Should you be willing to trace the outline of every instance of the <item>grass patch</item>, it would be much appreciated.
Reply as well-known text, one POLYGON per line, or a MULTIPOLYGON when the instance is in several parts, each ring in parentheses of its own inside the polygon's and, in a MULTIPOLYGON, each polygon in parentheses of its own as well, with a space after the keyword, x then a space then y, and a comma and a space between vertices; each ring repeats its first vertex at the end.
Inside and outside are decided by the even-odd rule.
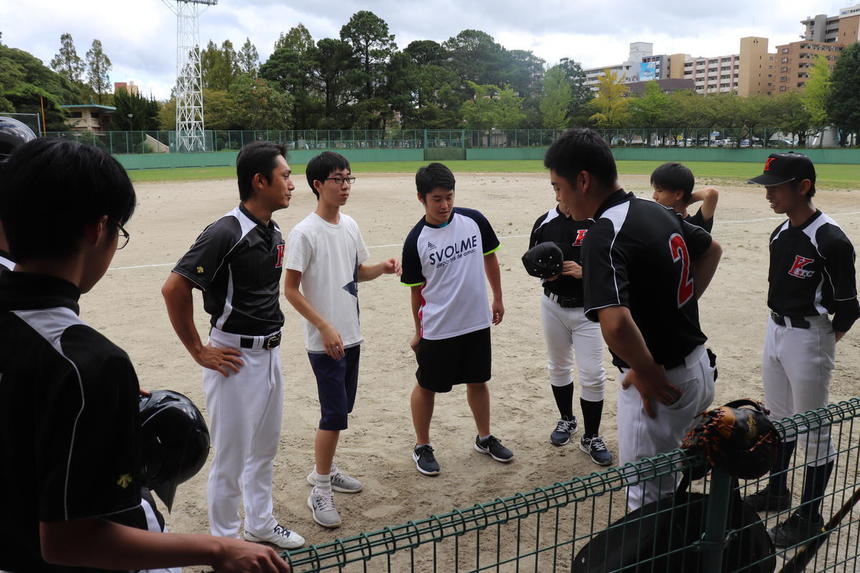
MULTIPOLYGON (((135 170, 128 172, 134 182, 161 182, 235 178, 235 168, 231 166, 220 167, 135 170)), ((761 165, 747 162, 684 162, 699 180, 718 180, 733 183, 743 183, 748 179, 761 173, 761 165)), ((516 160, 502 161, 482 160, 443 162, 456 173, 545 173, 542 162, 538 160, 516 160)), ((816 167, 819 186, 823 188, 856 189, 860 186, 860 164, 820 164, 816 167)), ((353 172, 359 176, 366 173, 413 173, 428 162, 394 161, 390 162, 365 162, 352 164, 353 172)), ((625 160, 617 162, 619 173, 623 175, 648 175, 663 161, 642 161, 625 160)), ((291 164, 295 174, 304 175, 304 164, 291 164)))

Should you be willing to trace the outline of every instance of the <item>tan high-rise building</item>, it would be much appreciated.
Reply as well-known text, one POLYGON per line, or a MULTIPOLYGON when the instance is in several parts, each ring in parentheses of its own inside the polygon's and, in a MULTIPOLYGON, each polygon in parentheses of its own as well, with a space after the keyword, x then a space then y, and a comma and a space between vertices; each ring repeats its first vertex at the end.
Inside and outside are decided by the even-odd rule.
POLYGON ((768 39, 761 37, 745 37, 740 40, 738 95, 746 97, 751 95, 768 93, 770 86, 769 68, 768 39))
POLYGON ((775 94, 797 91, 801 91, 804 87, 817 57, 824 56, 832 70, 844 45, 838 42, 816 42, 803 40, 798 42, 777 46, 770 73, 772 86, 764 93, 775 94))
POLYGON ((860 3, 853 6, 841 9, 839 15, 831 16, 820 14, 813 17, 809 17, 801 22, 805 27, 803 38, 808 41, 824 43, 835 43, 850 44, 860 40, 860 7, 860 3))

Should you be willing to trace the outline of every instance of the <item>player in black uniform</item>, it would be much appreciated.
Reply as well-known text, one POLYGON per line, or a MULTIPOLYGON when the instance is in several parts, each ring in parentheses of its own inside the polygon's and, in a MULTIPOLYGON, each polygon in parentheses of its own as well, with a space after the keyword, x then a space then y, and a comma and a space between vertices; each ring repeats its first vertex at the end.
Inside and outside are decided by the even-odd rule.
MULTIPOLYGON (((837 223, 813 206, 816 174, 811 160, 803 155, 790 152, 771 154, 766 161, 763 174, 749 181, 765 186, 767 198, 774 212, 788 217, 770 236, 769 286, 767 303, 770 311, 763 353, 762 371, 766 405, 776 419, 824 407, 829 403, 829 385, 835 358, 835 345, 851 327, 860 314, 855 283, 854 248, 837 223)), ((800 508, 785 522, 772 529, 771 534, 777 547, 793 546, 820 529, 824 522, 819 511, 824 492, 834 465, 835 451, 830 440, 829 426, 806 433, 806 467, 800 508)), ((782 445, 766 488, 745 498, 759 511, 785 510, 791 506, 791 493, 787 486, 787 471, 796 442, 792 440, 782 445)))
POLYGON ((162 289, 171 323, 184 346, 203 370, 203 381, 215 455, 209 473, 208 494, 210 530, 213 535, 237 537, 240 529, 239 503, 244 500, 245 539, 270 543, 286 549, 303 546, 304 537, 280 525, 273 515, 272 486, 272 463, 279 444, 284 393, 279 348, 284 317, 279 305, 279 288, 285 244, 278 226, 272 220, 272 213, 288 206, 294 186, 284 147, 268 142, 254 142, 243 147, 237 158, 240 205, 207 227, 177 264, 162 289), (209 342, 203 345, 193 319, 192 288, 203 290, 204 307, 210 318, 209 342))
POLYGON ((560 246, 565 256, 562 273, 542 282, 544 296, 541 300, 541 321, 548 352, 548 371, 553 394, 560 416, 549 441, 555 446, 566 445, 577 430, 577 422, 573 412, 573 383, 571 378, 574 358, 578 367, 581 390, 580 402, 585 428, 579 447, 598 465, 611 465, 613 457, 599 433, 606 375, 602 364, 603 347, 599 326, 585 317, 583 307, 581 253, 581 245, 593 220, 576 221, 570 217, 569 209, 562 201, 557 206, 536 219, 532 230, 529 247, 545 242, 553 242, 560 246))
POLYGON ((652 172, 650 180, 653 190, 653 199, 657 202, 674 210, 678 213, 688 222, 703 228, 710 233, 713 226, 715 212, 719 196, 718 191, 712 187, 707 187, 699 191, 693 191, 695 180, 690 169, 679 163, 665 163, 657 168, 652 172), (688 210, 691 205, 701 201, 702 205, 694 215, 689 215, 688 210))
MULTIPOLYGON (((617 170, 609 146, 591 129, 570 129, 551 145, 545 156, 545 166, 550 169, 551 182, 570 209, 574 219, 595 219, 583 243, 582 258, 585 314, 590 320, 599 320, 602 334, 613 356, 613 361, 622 371, 617 413, 620 463, 625 463, 677 448, 697 413, 708 407, 713 397, 713 368, 703 345, 706 339, 699 326, 697 300, 706 289, 721 257, 721 249, 705 230, 685 222, 671 210, 623 191, 617 184, 617 170)), ((631 510, 674 491, 674 480, 666 477, 646 489, 641 485, 628 487, 628 506, 631 510)))
MULTIPOLYGON (((4 164, 14 149, 23 144, 36 138, 33 131, 27 126, 21 122, 12 118, 0 116, 0 177, 2 177, 2 169, 4 164)), ((0 272, 13 269, 15 264, 8 251, 8 244, 0 224, 0 272)))
POLYGON ((125 172, 116 160, 95 147, 57 139, 37 139, 18 148, 7 163, 0 184, 0 211, 17 270, 0 274, 0 460, 0 488, 5 492, 0 514, 0 569, 13 572, 107 571, 207 564, 223 571, 288 571, 284 562, 270 549, 236 540, 200 535, 163 534, 120 525, 146 510, 141 502, 138 466, 138 380, 125 352, 80 320, 78 299, 102 278, 117 248, 125 245, 129 235, 123 230, 135 207, 135 193, 125 172))

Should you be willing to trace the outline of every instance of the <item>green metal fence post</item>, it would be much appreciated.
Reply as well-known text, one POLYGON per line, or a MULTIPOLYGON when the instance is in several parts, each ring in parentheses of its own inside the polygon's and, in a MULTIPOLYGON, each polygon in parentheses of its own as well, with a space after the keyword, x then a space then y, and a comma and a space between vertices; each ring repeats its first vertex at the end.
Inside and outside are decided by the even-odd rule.
POLYGON ((423 129, 423 148, 426 158, 426 155, 428 147, 428 133, 427 129, 423 129))
POLYGON ((720 573, 722 569, 722 561, 731 489, 733 485, 731 476, 724 471, 715 468, 712 473, 712 477, 706 511, 706 528, 702 540, 704 573, 720 573))

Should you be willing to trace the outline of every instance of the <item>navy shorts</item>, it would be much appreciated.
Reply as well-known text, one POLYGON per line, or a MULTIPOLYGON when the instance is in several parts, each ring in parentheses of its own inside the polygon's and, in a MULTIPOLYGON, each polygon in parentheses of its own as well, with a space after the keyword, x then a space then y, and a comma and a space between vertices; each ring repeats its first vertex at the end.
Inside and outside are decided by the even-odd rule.
POLYGON ((436 340, 420 339, 416 351, 418 366, 416 376, 419 386, 431 391, 441 393, 450 391, 453 385, 467 383, 483 383, 491 378, 491 347, 490 332, 489 328, 446 339, 436 340))
POLYGON ((356 397, 358 377, 360 350, 360 345, 344 348, 345 355, 342 359, 336 360, 323 353, 308 353, 310 363, 316 378, 321 415, 318 429, 336 431, 348 429, 347 416, 352 412, 356 397))

